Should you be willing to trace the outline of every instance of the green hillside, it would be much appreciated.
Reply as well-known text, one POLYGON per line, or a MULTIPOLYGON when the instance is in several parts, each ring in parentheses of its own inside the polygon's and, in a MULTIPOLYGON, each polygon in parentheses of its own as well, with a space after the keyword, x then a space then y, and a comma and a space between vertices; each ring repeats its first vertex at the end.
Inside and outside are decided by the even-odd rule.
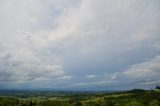
POLYGON ((87 93, 83 92, 79 93, 67 94, 67 93, 63 95, 61 94, 53 94, 39 95, 36 92, 36 95, 32 94, 32 96, 22 96, 24 95, 18 96, 14 95, 0 96, 0 106, 160 106, 160 90, 155 90, 147 91, 135 89, 135 90, 128 91, 124 92, 108 93, 102 92, 95 92, 87 93))

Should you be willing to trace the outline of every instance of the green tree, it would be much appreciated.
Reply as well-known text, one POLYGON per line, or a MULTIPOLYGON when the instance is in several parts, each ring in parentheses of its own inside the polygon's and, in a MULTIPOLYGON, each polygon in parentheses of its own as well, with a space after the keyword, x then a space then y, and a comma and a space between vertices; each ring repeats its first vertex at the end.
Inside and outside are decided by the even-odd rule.
POLYGON ((77 102, 77 104, 76 102, 74 106, 82 106, 82 103, 81 102, 77 102))
POLYGON ((152 100, 149 105, 150 106, 158 106, 158 101, 156 100, 152 100))
POLYGON ((126 106, 143 106, 143 104, 135 101, 129 103, 127 103, 126 106))
POLYGON ((28 106, 32 106, 32 101, 30 101, 30 105, 28 106))

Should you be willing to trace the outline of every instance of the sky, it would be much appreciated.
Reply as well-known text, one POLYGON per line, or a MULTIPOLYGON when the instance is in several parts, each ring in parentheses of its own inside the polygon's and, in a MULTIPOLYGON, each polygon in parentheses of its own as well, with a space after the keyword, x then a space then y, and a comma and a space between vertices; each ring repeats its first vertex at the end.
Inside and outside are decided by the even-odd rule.
POLYGON ((160 85, 160 13, 160 0, 0 0, 0 89, 54 89, 77 90, 120 90, 137 88, 150 89, 155 87, 156 85, 160 85))

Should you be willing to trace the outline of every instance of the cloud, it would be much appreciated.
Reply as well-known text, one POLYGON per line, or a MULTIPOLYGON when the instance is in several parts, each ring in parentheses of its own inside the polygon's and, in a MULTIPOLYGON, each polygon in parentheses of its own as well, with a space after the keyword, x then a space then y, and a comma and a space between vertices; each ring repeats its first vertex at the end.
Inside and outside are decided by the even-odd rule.
POLYGON ((87 75, 86 78, 88 79, 95 78, 97 76, 95 75, 87 75))
POLYGON ((67 80, 69 80, 73 77, 71 76, 63 76, 58 79, 67 80))
POLYGON ((155 80, 151 81, 146 81, 139 84, 143 85, 154 85, 159 84, 159 81, 155 80))
POLYGON ((74 84, 85 85, 90 84, 95 87, 98 83, 105 86, 105 83, 108 87, 110 84, 120 86, 118 83, 126 82, 124 85, 129 86, 141 82, 140 80, 144 81, 148 77, 152 83, 158 74, 158 64, 160 45, 159 27, 160 25, 159 21, 160 17, 159 10, 159 1, 155 0, 149 1, 151 0, 100 0, 102 1, 84 0, 48 0, 44 1, 38 0, 24 0, 20 1, 16 0, 11 1, 6 0, 4 1, 0 1, 0 39, 0 85, 4 84, 7 86, 16 84, 17 87, 22 85, 31 86, 31 87, 35 85, 39 87, 36 83, 42 86, 44 85, 50 87, 65 87, 64 85, 74 84), (144 59, 154 57, 154 58, 144 62, 144 59), (134 78, 128 77, 133 74, 134 78), (126 79, 130 79, 132 81, 126 81, 126 79), (142 76, 138 74, 141 71, 142 76), (90 75, 90 73, 94 73, 94 75, 90 75), (87 77, 90 80, 86 80, 87 77), (127 68, 128 66, 132 67, 127 68))
POLYGON ((160 56, 156 56, 147 61, 140 63, 135 64, 130 67, 125 71, 124 70, 123 75, 130 79, 145 79, 152 78, 157 79, 155 78, 159 79, 160 69, 160 56))
POLYGON ((49 45, 46 41, 46 35, 48 32, 48 26, 53 26, 48 22, 51 21, 54 23, 54 19, 56 20, 57 17, 61 15, 61 14, 57 15, 59 12, 60 14, 63 9, 63 5, 65 9, 65 4, 60 4, 62 3, 57 1, 51 2, 53 1, 47 1, 45 2, 36 0, 34 1, 27 0, 19 1, 15 0, 13 1, 9 1, 5 0, 7 1, 1 1, 0 6, 1 15, 0 22, 3 22, 0 26, 3 30, 0 31, 0 38, 1 36, 0 45, 0 80, 0 84, 4 83, 10 85, 19 85, 27 83, 30 83, 31 87, 34 82, 34 81, 38 81, 43 84, 46 80, 50 81, 59 77, 65 76, 65 73, 63 68, 58 57, 54 54, 49 53, 49 45), (59 8, 55 8, 56 4, 59 8), (49 8, 54 7, 54 9, 49 10, 51 9, 49 8))
POLYGON ((84 87, 93 86, 97 86, 98 85, 103 86, 107 84, 108 86, 112 84, 111 83, 110 81, 98 81, 96 82, 88 82, 78 83, 67 86, 68 87, 79 87, 86 86, 84 87))
POLYGON ((106 73, 105 76, 106 78, 111 79, 116 79, 119 74, 117 71, 116 73, 112 73, 110 74, 106 73))
POLYGON ((51 79, 52 77, 56 77, 64 75, 64 71, 62 67, 60 65, 52 64, 45 64, 45 63, 34 60, 33 59, 29 61, 25 61, 19 60, 12 55, 13 54, 2 53, 4 54, 0 54, 0 72, 0 82, 21 83, 23 83, 27 81, 32 81, 40 78, 47 79, 51 79))

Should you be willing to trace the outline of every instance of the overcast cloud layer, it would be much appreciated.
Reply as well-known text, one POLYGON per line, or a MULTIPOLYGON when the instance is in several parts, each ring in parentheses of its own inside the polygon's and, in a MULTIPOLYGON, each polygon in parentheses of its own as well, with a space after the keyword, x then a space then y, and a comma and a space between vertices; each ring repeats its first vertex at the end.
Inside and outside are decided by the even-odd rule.
POLYGON ((158 0, 1 0, 0 3, 0 77, 0 88, 36 89, 60 89, 85 90, 90 89, 94 90, 113 89, 151 88, 160 83, 160 24, 160 1, 158 0))

